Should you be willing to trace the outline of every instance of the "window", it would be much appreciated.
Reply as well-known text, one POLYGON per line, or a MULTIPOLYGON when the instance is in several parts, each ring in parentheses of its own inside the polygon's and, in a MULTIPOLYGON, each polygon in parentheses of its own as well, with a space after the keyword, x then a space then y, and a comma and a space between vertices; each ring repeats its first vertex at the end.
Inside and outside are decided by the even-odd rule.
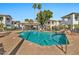
POLYGON ((10 18, 6 18, 6 21, 9 22, 10 22, 10 18))
POLYGON ((63 19, 66 21, 68 21, 68 18, 63 19))
POLYGON ((5 19, 9 20, 11 19, 7 18, 5 19))
POLYGON ((0 21, 4 20, 2 19, 4 18, 0 16, 0 21))
POLYGON ((75 17, 76 22, 78 18, 79 17, 75 17))
POLYGON ((70 19, 70 17, 67 18, 70 19))
POLYGON ((47 23, 50 24, 50 22, 47 23))

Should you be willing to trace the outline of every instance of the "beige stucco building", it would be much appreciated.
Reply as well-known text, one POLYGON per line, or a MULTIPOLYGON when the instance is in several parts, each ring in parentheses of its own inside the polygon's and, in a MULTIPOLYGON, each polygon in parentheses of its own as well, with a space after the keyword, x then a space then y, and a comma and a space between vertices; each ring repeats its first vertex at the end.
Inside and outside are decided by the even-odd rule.
POLYGON ((3 25, 4 23, 4 26, 11 25, 12 23, 12 17, 10 15, 0 14, 0 17, 4 18, 2 20, 3 25))
POLYGON ((79 13, 71 13, 69 14, 68 14, 62 17, 62 24, 67 25, 73 25, 73 30, 75 27, 74 25, 77 24, 79 24, 79 13))

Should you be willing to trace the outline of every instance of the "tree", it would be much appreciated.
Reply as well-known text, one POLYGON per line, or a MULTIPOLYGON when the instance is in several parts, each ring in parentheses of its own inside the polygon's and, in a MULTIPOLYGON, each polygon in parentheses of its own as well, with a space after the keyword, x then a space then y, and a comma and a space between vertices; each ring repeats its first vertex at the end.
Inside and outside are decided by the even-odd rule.
POLYGON ((42 27, 44 23, 44 21, 43 12, 41 10, 37 15, 36 19, 41 25, 42 27))
POLYGON ((79 24, 76 24, 74 25, 76 30, 79 30, 79 24))
POLYGON ((33 19, 25 19, 25 22, 32 23, 33 21, 33 19))
POLYGON ((29 19, 29 23, 33 23, 33 19, 29 19))
POLYGON ((2 29, 4 31, 2 20, 3 20, 3 17, 0 17, 0 29, 2 29))
POLYGON ((49 10, 44 10, 43 14, 44 12, 44 19, 49 20, 52 16, 53 13, 49 10))
MULTIPOLYGON (((41 4, 40 3, 36 4, 38 3, 34 3, 33 6, 34 10, 34 14, 36 13, 35 9, 37 8, 39 11, 40 13, 41 9, 41 4)), ((34 16, 34 17, 35 17, 36 16, 34 16)))
POLYGON ((45 28, 43 27, 46 22, 51 18, 53 13, 49 10, 43 10, 45 11, 40 11, 37 15, 36 19, 40 24, 42 29, 45 28))
POLYGON ((29 21, 29 19, 25 19, 25 22, 29 21))
MULTIPOLYGON (((37 8, 37 4, 35 2, 33 5, 34 11, 34 14, 37 12, 35 10, 37 8)), ((34 16, 34 20, 35 18, 35 14, 34 16)))
POLYGON ((0 21, 2 24, 3 17, 0 17, 0 21))
POLYGON ((40 13, 42 7, 40 3, 39 3, 37 7, 39 10, 40 13))

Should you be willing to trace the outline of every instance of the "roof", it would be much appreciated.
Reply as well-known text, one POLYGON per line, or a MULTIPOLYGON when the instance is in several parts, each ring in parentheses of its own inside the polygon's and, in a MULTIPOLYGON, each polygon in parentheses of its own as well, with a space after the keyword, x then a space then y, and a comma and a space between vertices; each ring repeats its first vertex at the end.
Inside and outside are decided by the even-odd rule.
POLYGON ((3 14, 0 14, 0 16, 7 16, 11 18, 13 18, 9 15, 3 14))
POLYGON ((29 25, 38 25, 40 23, 24 23, 22 24, 29 25))
POLYGON ((73 12, 71 13, 66 15, 60 18, 64 18, 68 17, 73 14, 79 15, 79 13, 73 12))
POLYGON ((48 20, 48 23, 50 21, 57 22, 61 22, 61 20, 48 20))

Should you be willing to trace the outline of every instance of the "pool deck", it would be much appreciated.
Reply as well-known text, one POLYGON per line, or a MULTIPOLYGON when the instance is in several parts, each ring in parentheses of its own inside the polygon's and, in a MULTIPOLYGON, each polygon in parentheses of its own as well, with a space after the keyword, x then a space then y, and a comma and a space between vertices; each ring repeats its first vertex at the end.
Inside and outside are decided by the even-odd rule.
POLYGON ((0 37, 0 44, 1 42, 3 46, 1 47, 3 47, 5 52, 3 53, 5 54, 9 54, 12 49, 23 39, 20 39, 16 33, 16 31, 13 32, 3 37, 0 37))
MULTIPOLYGON (((66 55, 62 52, 64 51, 62 51, 58 48, 55 46, 51 46, 47 47, 45 46, 43 47, 36 44, 30 42, 26 40, 25 39, 18 49, 15 54, 18 55, 66 55)), ((17 36, 19 35, 15 33, 17 33, 17 31, 14 31, 8 35, 4 37, 2 37, 1 36, 0 41, 3 45, 5 53, 3 54, 5 55, 10 54, 13 50, 14 52, 14 48, 17 47, 19 42, 21 42, 22 39, 17 36)), ((67 55, 79 55, 79 33, 73 33, 72 35, 68 35, 67 33, 67 36, 69 40, 70 44, 68 46, 67 51, 67 55)))

